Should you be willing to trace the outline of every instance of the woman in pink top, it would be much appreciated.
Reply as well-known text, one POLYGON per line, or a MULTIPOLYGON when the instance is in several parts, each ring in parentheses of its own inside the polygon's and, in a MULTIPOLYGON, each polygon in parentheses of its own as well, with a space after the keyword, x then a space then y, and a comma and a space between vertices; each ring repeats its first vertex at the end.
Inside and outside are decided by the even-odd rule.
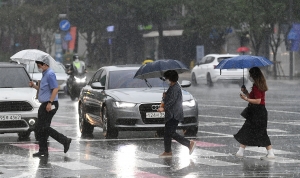
POLYGON ((241 114, 246 120, 244 124, 237 134, 234 135, 234 138, 240 143, 240 147, 238 151, 235 156, 239 157, 243 157, 246 146, 251 146, 266 147, 268 152, 266 156, 260 158, 264 160, 269 159, 274 159, 275 157, 269 137, 267 133, 267 129, 268 115, 267 111, 265 107, 265 93, 268 89, 264 75, 258 67, 254 67, 249 70, 250 79, 253 83, 252 89, 250 93, 248 93, 247 89, 242 87, 241 90, 244 94, 240 94, 240 98, 248 102, 248 106, 241 114))

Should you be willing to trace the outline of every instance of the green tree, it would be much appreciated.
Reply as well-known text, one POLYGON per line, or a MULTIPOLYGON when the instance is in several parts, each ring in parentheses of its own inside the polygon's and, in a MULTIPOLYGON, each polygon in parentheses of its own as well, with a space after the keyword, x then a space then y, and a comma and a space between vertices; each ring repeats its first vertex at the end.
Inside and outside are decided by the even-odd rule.
POLYGON ((195 33, 199 35, 204 45, 205 45, 206 51, 211 52, 215 52, 220 53, 222 50, 222 46, 225 42, 225 38, 230 27, 235 26, 236 21, 234 21, 234 15, 232 9, 233 2, 225 0, 221 1, 217 0, 203 1, 196 1, 184 0, 184 5, 187 11, 187 13, 182 21, 184 26, 184 30, 185 30, 187 34, 195 34, 195 33))
POLYGON ((159 37, 158 54, 158 58, 164 58, 164 54, 163 50, 164 48, 163 33, 164 27, 164 23, 166 23, 168 19, 171 19, 174 14, 174 11, 175 7, 182 6, 182 1, 178 0, 164 0, 166 1, 158 0, 122 0, 128 5, 130 10, 131 10, 132 14, 137 20, 137 21, 143 25, 147 25, 152 24, 156 26, 158 31, 159 37))

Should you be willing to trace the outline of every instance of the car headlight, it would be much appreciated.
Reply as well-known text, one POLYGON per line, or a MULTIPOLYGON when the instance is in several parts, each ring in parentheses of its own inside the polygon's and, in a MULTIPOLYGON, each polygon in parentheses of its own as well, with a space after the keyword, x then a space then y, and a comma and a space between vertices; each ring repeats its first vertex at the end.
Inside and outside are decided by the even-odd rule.
POLYGON ((195 106, 196 103, 194 99, 191 100, 182 102, 182 105, 185 106, 191 107, 195 106))
POLYGON ((136 104, 135 103, 121 102, 114 102, 114 106, 118 108, 130 108, 135 106, 136 104))
POLYGON ((82 83, 86 82, 86 76, 83 78, 79 78, 75 76, 74 79, 75 77, 75 82, 78 83, 82 83))

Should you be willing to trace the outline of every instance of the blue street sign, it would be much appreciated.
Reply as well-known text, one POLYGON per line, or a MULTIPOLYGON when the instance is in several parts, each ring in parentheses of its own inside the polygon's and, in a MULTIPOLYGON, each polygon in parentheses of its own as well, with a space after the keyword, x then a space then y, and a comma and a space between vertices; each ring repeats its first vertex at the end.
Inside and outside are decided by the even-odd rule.
POLYGON ((66 31, 70 29, 70 22, 67 20, 62 20, 61 22, 60 20, 59 27, 62 31, 66 31))
POLYGON ((67 41, 71 41, 72 39, 72 37, 70 33, 69 32, 64 36, 64 40, 67 41))

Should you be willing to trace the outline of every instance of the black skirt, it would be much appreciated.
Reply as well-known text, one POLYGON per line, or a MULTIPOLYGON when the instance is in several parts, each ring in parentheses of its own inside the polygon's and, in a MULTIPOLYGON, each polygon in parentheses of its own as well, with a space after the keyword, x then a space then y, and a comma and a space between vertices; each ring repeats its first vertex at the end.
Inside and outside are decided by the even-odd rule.
POLYGON ((241 144, 248 146, 254 146, 265 147, 271 145, 271 143, 268 135, 267 134, 267 128, 268 114, 266 109, 264 105, 249 104, 248 106, 241 114, 246 120, 244 124, 237 134, 234 135, 234 138, 241 144))

